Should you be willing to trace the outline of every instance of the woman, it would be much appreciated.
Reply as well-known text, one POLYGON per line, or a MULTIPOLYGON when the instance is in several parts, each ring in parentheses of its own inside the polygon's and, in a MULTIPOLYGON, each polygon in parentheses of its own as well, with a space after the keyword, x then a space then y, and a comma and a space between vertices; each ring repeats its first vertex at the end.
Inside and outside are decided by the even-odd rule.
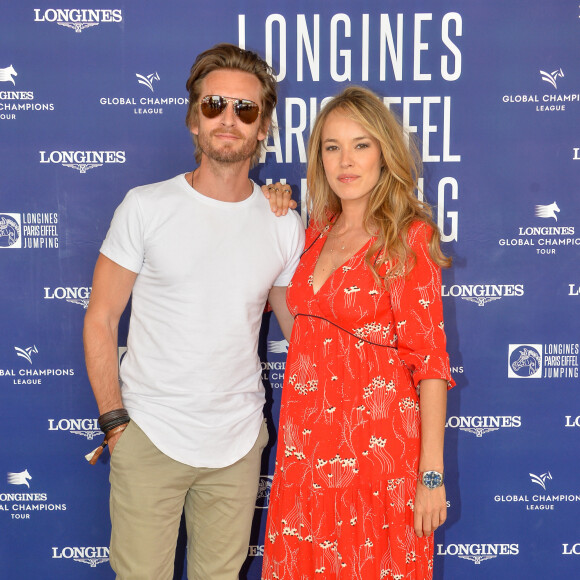
POLYGON ((446 390, 452 385, 442 320, 440 267, 450 265, 439 249, 439 234, 427 207, 415 198, 419 161, 406 144, 404 130, 378 98, 365 88, 350 87, 328 103, 318 115, 309 142, 308 184, 310 225, 301 261, 287 292, 287 302, 295 320, 287 359, 280 420, 276 472, 271 492, 262 578, 297 580, 321 578, 369 579, 398 578, 421 580, 432 578, 433 532, 446 518, 446 501, 442 479, 446 390))

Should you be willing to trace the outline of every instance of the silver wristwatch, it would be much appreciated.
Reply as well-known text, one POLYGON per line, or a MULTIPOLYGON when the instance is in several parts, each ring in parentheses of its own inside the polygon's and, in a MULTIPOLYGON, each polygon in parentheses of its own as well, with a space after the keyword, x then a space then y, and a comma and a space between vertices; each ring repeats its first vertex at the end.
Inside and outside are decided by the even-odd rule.
POLYGON ((444 482, 444 474, 441 472, 432 470, 419 473, 419 480, 423 485, 429 489, 434 489, 442 486, 444 482))

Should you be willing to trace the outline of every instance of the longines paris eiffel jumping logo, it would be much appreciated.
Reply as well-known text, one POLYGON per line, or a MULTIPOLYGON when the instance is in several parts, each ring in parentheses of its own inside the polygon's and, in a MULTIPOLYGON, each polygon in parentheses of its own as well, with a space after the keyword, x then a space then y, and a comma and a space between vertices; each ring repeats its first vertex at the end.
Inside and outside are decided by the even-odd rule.
POLYGON ((547 343, 545 344, 510 344, 508 351, 508 377, 519 379, 574 379, 579 377, 579 363, 580 343, 547 343))
POLYGON ((0 249, 38 249, 42 250, 59 248, 59 235, 58 231, 59 217, 58 213, 52 212, 48 213, 0 213, 0 249))

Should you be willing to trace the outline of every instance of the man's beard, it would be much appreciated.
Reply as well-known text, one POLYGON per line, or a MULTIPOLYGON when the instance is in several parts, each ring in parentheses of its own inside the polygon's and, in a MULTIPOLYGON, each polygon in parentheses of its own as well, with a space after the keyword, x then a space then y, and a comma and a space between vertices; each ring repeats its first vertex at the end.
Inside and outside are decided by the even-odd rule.
MULTIPOLYGON (((211 134, 199 132, 198 137, 198 146, 202 153, 206 155, 209 159, 222 163, 236 163, 247 160, 253 156, 260 143, 257 139, 255 143, 249 139, 245 139, 239 132, 231 131, 230 133, 243 140, 241 148, 233 147, 229 147, 226 142, 219 148, 214 147, 212 143, 211 134)), ((222 128, 214 131, 216 133, 222 133, 222 128)), ((232 145, 238 145, 239 141, 235 141, 232 145)))

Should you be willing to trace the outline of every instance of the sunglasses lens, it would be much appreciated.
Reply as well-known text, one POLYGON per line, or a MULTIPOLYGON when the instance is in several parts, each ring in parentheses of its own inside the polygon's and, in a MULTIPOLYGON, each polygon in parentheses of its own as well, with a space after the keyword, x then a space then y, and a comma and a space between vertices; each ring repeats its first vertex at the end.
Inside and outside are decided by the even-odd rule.
POLYGON ((259 108, 257 104, 251 101, 247 100, 240 100, 235 108, 237 114, 242 122, 249 124, 253 123, 257 118, 259 114, 259 108))
POLYGON ((202 99, 201 104, 201 110, 203 115, 208 118, 214 118, 220 115, 224 111, 227 106, 227 101, 223 99, 219 96, 209 96, 202 99))
POLYGON ((216 95, 210 95, 203 98, 200 103, 202 114, 208 118, 214 118, 222 114, 228 105, 228 101, 232 101, 234 112, 244 124, 252 124, 257 118, 260 112, 258 105, 252 101, 248 100, 232 99, 227 98, 216 95))

